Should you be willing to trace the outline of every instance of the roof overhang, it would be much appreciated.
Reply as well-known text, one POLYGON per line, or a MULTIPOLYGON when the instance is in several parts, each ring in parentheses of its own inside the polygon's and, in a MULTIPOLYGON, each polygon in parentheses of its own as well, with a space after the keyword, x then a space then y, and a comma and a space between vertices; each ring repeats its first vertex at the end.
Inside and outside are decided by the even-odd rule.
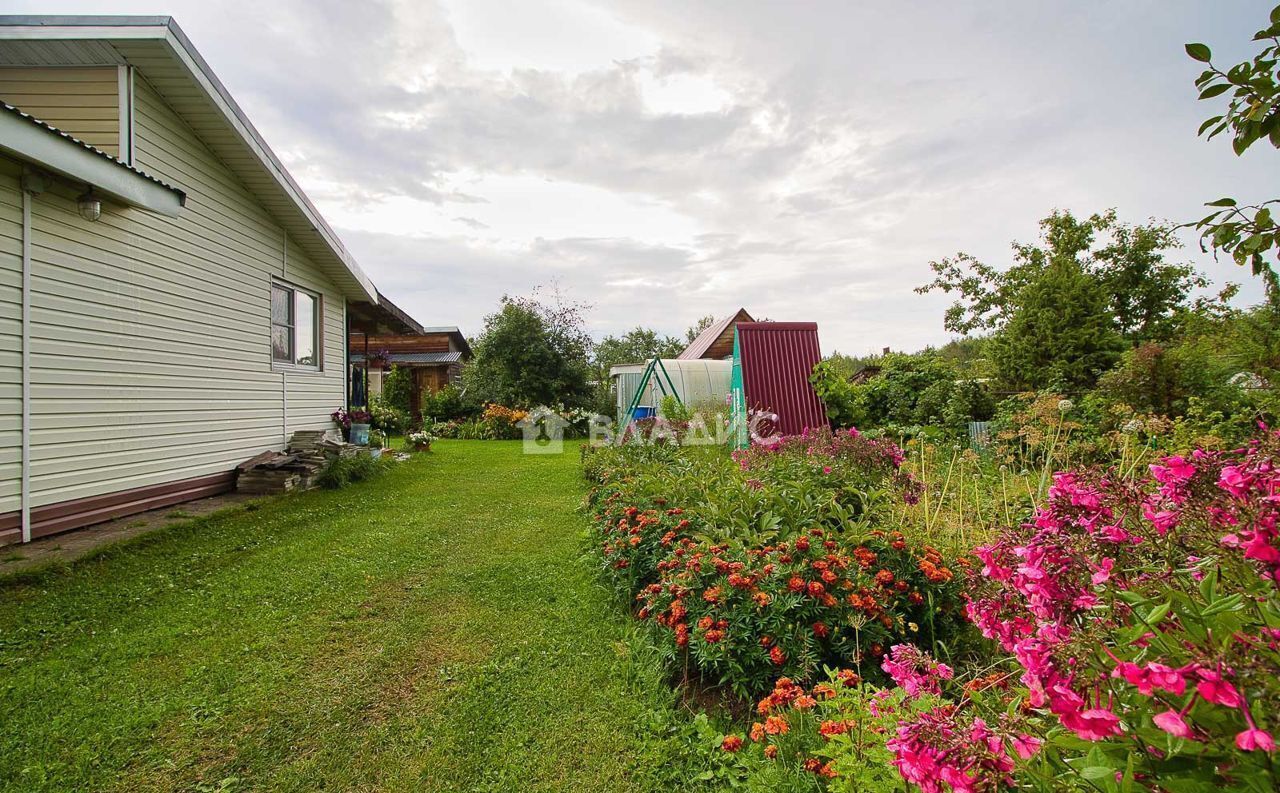
POLYGON ((103 196, 118 203, 147 210, 168 216, 177 216, 185 203, 185 194, 127 166, 111 157, 69 137, 25 114, 4 106, 0 108, 0 152, 73 182, 82 183, 103 196))
POLYGON ((349 298, 377 302, 377 290, 293 179, 174 20, 166 16, 0 16, 0 65, 133 65, 191 127, 198 137, 242 180, 296 242, 349 298))
POLYGON ((423 326, 379 292, 375 291, 377 302, 357 301, 348 303, 348 317, 352 329, 370 335, 394 334, 399 335, 421 335, 425 332, 423 326))

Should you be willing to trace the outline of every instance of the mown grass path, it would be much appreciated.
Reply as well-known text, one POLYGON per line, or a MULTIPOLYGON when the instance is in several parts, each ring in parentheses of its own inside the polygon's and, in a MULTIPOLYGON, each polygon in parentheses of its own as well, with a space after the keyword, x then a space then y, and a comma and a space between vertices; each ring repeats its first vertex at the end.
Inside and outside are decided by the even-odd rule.
POLYGON ((446 442, 375 480, 335 492, 311 492, 162 532, 63 569, 0 584, 0 790, 257 790, 640 791, 660 787, 654 775, 670 763, 672 748, 661 736, 670 717, 670 694, 626 657, 627 622, 579 558, 583 518, 575 512, 582 495, 576 455, 524 456, 516 442, 446 442))

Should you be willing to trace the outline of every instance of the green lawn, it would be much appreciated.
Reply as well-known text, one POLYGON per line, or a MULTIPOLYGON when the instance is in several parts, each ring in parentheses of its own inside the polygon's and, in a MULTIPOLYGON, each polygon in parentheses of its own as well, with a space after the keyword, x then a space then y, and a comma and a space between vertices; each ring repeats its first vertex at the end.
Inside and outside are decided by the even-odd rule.
POLYGON ((633 659, 628 650, 628 621, 596 584, 579 555, 583 518, 575 512, 583 493, 574 450, 559 456, 522 456, 518 442, 444 442, 375 480, 334 492, 311 492, 172 528, 65 568, 0 584, 0 790, 232 790, 627 791, 679 789, 678 777, 671 696, 650 665, 633 659))

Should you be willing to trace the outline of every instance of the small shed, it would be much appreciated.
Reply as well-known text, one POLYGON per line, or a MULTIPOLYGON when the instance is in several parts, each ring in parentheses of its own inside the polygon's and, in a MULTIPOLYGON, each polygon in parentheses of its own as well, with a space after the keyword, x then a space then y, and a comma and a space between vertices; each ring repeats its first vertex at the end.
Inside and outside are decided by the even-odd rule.
POLYGON ((754 410, 775 414, 777 418, 763 426, 761 435, 775 430, 788 435, 830 425, 825 410, 810 381, 810 375, 821 358, 816 322, 762 322, 736 324, 733 360, 732 384, 735 426, 738 430, 737 444, 745 446, 748 414, 754 410))

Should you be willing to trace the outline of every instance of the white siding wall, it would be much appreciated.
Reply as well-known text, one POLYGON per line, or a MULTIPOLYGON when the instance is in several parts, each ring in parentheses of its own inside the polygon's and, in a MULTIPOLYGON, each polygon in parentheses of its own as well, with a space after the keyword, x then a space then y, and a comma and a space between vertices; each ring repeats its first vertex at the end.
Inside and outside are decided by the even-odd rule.
POLYGON ((66 67, 42 67, 34 68, 0 67, 0 99, 17 108, 114 156, 120 156, 119 76, 117 67, 72 68, 66 67))
POLYGON ((0 515, 20 509, 21 359, 21 199, 17 176, 0 170, 0 515))
MULTIPOLYGON (((33 406, 32 469, 33 506, 220 472, 264 449, 281 446, 285 438, 285 392, 289 393, 288 429, 331 427, 328 414, 344 402, 343 299, 311 262, 304 257, 241 184, 223 167, 141 78, 135 84, 135 165, 187 192, 187 206, 177 219, 106 205, 97 224, 79 219, 72 197, 43 194, 33 208, 32 382, 33 406), (272 370, 270 355, 270 283, 274 275, 321 293, 324 305, 324 372, 282 372, 272 370)), ((0 204, 0 252, 13 246, 3 233, 14 210, 6 200, 0 204)), ((0 333, 10 328, 9 313, 0 302, 0 333)))

